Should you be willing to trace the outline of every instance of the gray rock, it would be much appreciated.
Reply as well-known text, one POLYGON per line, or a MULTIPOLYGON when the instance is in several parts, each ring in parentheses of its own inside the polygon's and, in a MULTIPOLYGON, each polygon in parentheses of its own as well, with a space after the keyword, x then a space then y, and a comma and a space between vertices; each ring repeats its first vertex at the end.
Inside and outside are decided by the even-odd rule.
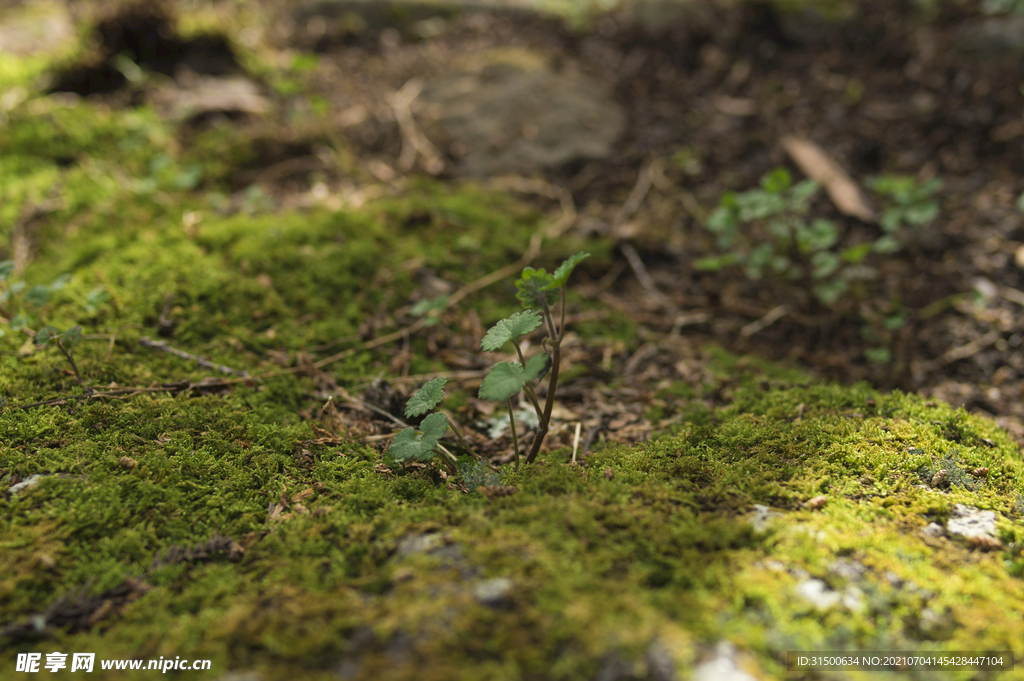
POLYGON ((421 96, 434 129, 427 137, 440 142, 460 159, 456 172, 468 176, 486 176, 512 174, 528 175, 578 160, 607 158, 624 129, 626 120, 621 107, 609 95, 604 85, 570 69, 558 72, 551 68, 544 57, 525 50, 512 51, 495 52, 482 66, 428 84, 421 96))
POLYGON ((901 589, 905 584, 904 580, 895 573, 891 571, 887 570, 883 575, 886 580, 893 588, 897 589, 901 589))
POLYGON ((773 519, 782 516, 782 514, 765 505, 759 504, 754 504, 754 511, 749 518, 750 523, 757 532, 762 532, 768 529, 773 519))
POLYGON ((852 581, 858 581, 863 577, 867 570, 864 565, 856 561, 845 558, 839 558, 831 563, 829 568, 831 572, 839 576, 852 581))
POLYGON ((648 678, 652 681, 677 681, 679 677, 676 668, 675 663, 671 655, 664 645, 658 640, 654 640, 650 645, 645 652, 645 661, 647 666, 648 678))
POLYGON ((820 579, 808 579, 797 585, 796 593, 812 604, 818 611, 824 611, 840 605, 849 611, 858 612, 864 609, 864 598, 861 589, 852 585, 840 592, 829 587, 827 583, 820 579))
POLYGON ((756 681, 755 677, 740 668, 737 663, 737 652, 734 646, 726 641, 722 641, 718 645, 712 658, 700 664, 696 667, 692 676, 692 681, 756 681))
POLYGON ((399 541, 396 551, 398 557, 401 558, 411 555, 427 553, 444 545, 444 540, 442 536, 438 534, 413 534, 405 537, 399 541))
POLYGON ((942 537, 945 533, 945 528, 940 524, 932 522, 930 523, 920 531, 922 535, 933 537, 942 537))
POLYGON ((9 487, 7 491, 9 495, 13 496, 21 492, 35 487, 44 479, 51 476, 46 475, 34 474, 20 482, 9 487))
POLYGON ((475 599, 482 604, 492 607, 498 607, 507 603, 514 586, 512 579, 500 577, 484 580, 475 585, 473 589, 473 594, 475 599))
POLYGON ((917 628, 921 635, 930 640, 944 640, 951 637, 959 625, 952 613, 949 609, 938 611, 925 606, 920 613, 917 623, 917 628))
POLYGON ((438 560, 441 569, 453 569, 458 571, 462 580, 468 580, 478 575, 478 568, 468 563, 462 545, 455 543, 449 544, 443 535, 434 533, 420 533, 407 535, 398 542, 394 558, 399 561, 413 555, 427 555, 438 560))
POLYGON ((992 539, 996 539, 996 524, 997 516, 995 512, 986 510, 981 510, 961 504, 956 504, 947 525, 947 530, 951 533, 968 539, 978 537, 992 539))

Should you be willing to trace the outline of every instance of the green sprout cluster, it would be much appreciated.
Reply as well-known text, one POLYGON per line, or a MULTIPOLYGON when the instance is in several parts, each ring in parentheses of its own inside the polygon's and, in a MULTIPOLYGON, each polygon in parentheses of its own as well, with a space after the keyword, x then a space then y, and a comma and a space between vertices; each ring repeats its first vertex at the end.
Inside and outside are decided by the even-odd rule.
POLYGON ((793 184, 789 171, 778 167, 763 177, 760 188, 740 193, 727 192, 721 199, 719 207, 709 217, 706 227, 717 236, 717 244, 722 254, 699 260, 696 264, 699 269, 716 271, 731 265, 739 265, 750 280, 760 280, 768 276, 787 282, 809 284, 810 291, 823 303, 832 305, 848 288, 851 280, 874 275, 860 264, 871 249, 871 245, 860 245, 840 250, 835 249, 840 237, 838 226, 833 221, 825 219, 806 219, 811 200, 819 189, 819 184, 808 180, 793 184))
POLYGON ((882 199, 885 205, 881 213, 879 224, 886 233, 875 242, 874 251, 881 253, 891 253, 899 251, 904 247, 912 229, 917 229, 933 221, 939 215, 939 205, 932 197, 942 186, 941 179, 933 178, 922 183, 913 177, 884 175, 870 179, 869 185, 882 199))
MULTIPOLYGON (((49 301, 51 293, 64 288, 70 278, 66 275, 59 277, 48 285, 37 285, 30 287, 23 281, 11 281, 10 278, 15 268, 13 261, 7 260, 0 263, 0 313, 7 322, 6 328, 0 324, 0 335, 4 335, 9 330, 15 332, 24 332, 33 337, 33 345, 40 346, 55 345, 68 361, 71 366, 77 383, 82 383, 82 377, 72 351, 82 340, 82 326, 74 325, 62 331, 55 326, 47 325, 37 331, 31 330, 35 317, 28 311, 40 309, 49 301), (18 301, 21 309, 17 312, 11 312, 7 307, 18 301)), ((86 308, 90 313, 108 299, 110 295, 101 289, 95 289, 86 300, 86 308)))
MULTIPOLYGON (((497 364, 486 375, 479 389, 479 399, 502 402, 508 410, 516 467, 520 465, 520 449, 511 399, 522 391, 536 411, 539 421, 535 439, 525 458, 525 463, 533 463, 548 431, 558 380, 561 356, 561 343, 565 335, 566 285, 573 269, 590 254, 579 252, 567 259, 552 273, 530 267, 525 268, 516 282, 517 296, 525 309, 497 322, 486 333, 481 341, 482 351, 497 352, 511 342, 520 361, 504 361, 497 364), (526 359, 520 339, 543 326, 545 331, 544 351, 526 359), (537 386, 546 375, 550 376, 545 402, 542 406, 537 394, 537 386)), ((428 461, 438 454, 449 468, 456 470, 456 457, 439 443, 450 425, 463 447, 476 458, 480 458, 467 442, 460 429, 443 413, 434 411, 421 420, 418 431, 410 426, 396 434, 388 450, 389 460, 398 463, 409 461, 428 461)), ((423 385, 406 404, 405 413, 407 418, 418 417, 436 408, 444 398, 445 377, 437 377, 423 385)))
POLYGON ((886 204, 879 221, 884 233, 873 241, 840 247, 841 233, 834 221, 807 218, 811 201, 821 187, 810 179, 794 184, 788 171, 779 167, 763 177, 759 188, 739 193, 726 192, 705 227, 717 237, 718 255, 698 260, 696 266, 701 270, 717 271, 729 266, 739 266, 751 281, 772 278, 780 282, 805 285, 822 304, 832 305, 859 280, 870 280, 877 277, 877 270, 864 262, 871 253, 890 254, 905 248, 908 240, 908 227, 916 227, 932 221, 938 213, 938 204, 930 198, 942 184, 937 178, 920 184, 912 177, 880 176, 869 183, 886 204))

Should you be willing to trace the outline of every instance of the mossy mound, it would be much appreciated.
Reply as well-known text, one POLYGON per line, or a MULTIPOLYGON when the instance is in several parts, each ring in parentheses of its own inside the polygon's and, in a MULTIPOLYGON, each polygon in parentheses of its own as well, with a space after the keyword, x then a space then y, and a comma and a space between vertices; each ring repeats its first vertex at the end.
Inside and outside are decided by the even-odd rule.
MULTIPOLYGON (((153 395, 20 409, 17 382, 5 385, 3 468, 40 481, 5 498, 3 602, 9 638, 2 664, 14 664, 16 652, 96 652, 102 659, 210 659, 213 670, 254 669, 262 679, 309 678, 594 678, 613 661, 640 678, 654 678, 651 661, 663 652, 681 673, 699 664, 701 651, 726 638, 745 651, 746 663, 766 678, 782 678, 789 650, 1012 650, 1020 657, 1024 595, 1024 475, 1014 445, 989 422, 906 394, 879 395, 862 386, 779 386, 766 392, 748 375, 733 404, 700 426, 687 426, 642 445, 601 447, 580 467, 553 451, 546 462, 502 475, 501 485, 465 493, 446 482, 433 466, 398 472, 383 467, 378 450, 363 445, 317 446, 307 424, 284 426, 265 400, 288 395, 285 380, 261 392, 242 386, 221 397, 153 395), (930 522, 945 525, 958 505, 994 511, 995 531, 986 542, 921 532, 930 522), (929 469, 944 459, 961 473, 957 483, 932 489, 929 469), (312 461, 294 455, 309 446, 312 461)), ((12 364, 6 375, 32 376, 31 365, 12 364)))

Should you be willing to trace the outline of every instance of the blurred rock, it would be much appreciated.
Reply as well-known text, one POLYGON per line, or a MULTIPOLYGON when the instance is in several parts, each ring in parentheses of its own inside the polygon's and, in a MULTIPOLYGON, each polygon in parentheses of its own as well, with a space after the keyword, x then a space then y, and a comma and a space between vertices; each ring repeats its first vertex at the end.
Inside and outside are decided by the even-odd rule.
POLYGON ((525 50, 500 50, 477 67, 427 84, 421 98, 426 105, 426 118, 434 121, 438 134, 427 134, 460 159, 456 169, 459 175, 484 176, 511 174, 529 175, 540 170, 555 168, 574 161, 608 158, 625 127, 625 114, 604 85, 569 68, 559 71, 552 68, 541 55, 525 50))

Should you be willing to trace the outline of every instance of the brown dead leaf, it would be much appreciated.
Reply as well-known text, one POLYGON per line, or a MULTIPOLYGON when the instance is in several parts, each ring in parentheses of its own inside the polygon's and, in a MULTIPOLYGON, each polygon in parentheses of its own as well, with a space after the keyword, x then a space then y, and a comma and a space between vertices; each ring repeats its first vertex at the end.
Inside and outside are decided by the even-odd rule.
POLYGON ((826 190, 835 206, 843 213, 867 222, 875 221, 874 211, 866 202, 860 189, 844 170, 817 145, 808 139, 792 136, 784 136, 781 142, 786 152, 808 177, 822 185, 826 190))
POLYGON ((1002 542, 997 538, 986 535, 975 535, 967 538, 967 543, 971 546, 983 550, 1000 550, 1003 546, 1002 542))
POLYGON ((314 494, 315 490, 312 488, 307 488, 295 494, 291 498, 291 502, 294 503, 300 502, 306 499, 314 494))
POLYGON ((819 510, 824 507, 827 503, 828 499, 825 495, 819 495, 805 502, 804 506, 811 510, 819 510))
POLYGON ((512 495, 516 493, 517 488, 512 486, 506 486, 495 485, 491 486, 481 486, 476 489, 488 499, 494 499, 512 495))
POLYGON ((284 509, 286 508, 284 504, 276 503, 271 507, 269 515, 269 519, 273 521, 283 519, 290 516, 290 514, 283 513, 284 509))
POLYGON ((325 429, 318 426, 314 423, 311 423, 310 426, 313 433, 317 438, 331 439, 336 437, 338 433, 333 433, 325 429))
POLYGON ((714 105, 718 111, 725 114, 738 117, 748 117, 757 114, 757 104, 755 100, 747 98, 737 98, 724 95, 720 95, 714 99, 714 105))

